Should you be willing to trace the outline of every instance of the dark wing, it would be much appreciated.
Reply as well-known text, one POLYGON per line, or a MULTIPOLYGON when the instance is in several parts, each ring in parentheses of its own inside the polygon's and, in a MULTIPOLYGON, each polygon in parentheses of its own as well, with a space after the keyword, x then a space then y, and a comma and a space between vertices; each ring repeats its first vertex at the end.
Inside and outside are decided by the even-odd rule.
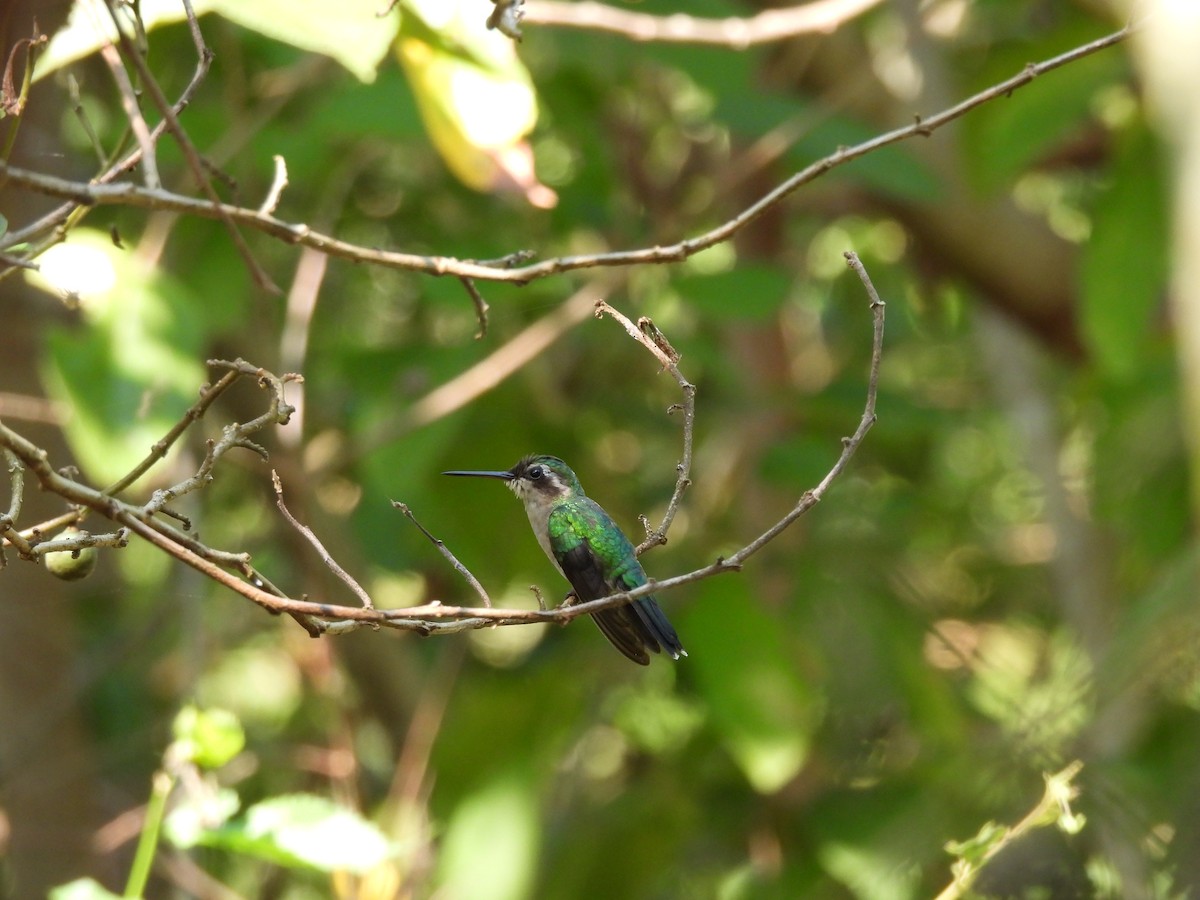
MULTIPOLYGON (((558 562, 580 601, 597 599, 619 591, 632 589, 645 583, 646 578, 629 542, 603 510, 591 500, 561 505, 552 512, 548 522, 551 544, 558 562)), ((665 648, 675 658, 684 653, 676 633, 653 598, 640 598, 632 603, 593 614, 593 618, 605 637, 628 658, 642 665, 649 664, 649 651, 656 653, 665 648)))

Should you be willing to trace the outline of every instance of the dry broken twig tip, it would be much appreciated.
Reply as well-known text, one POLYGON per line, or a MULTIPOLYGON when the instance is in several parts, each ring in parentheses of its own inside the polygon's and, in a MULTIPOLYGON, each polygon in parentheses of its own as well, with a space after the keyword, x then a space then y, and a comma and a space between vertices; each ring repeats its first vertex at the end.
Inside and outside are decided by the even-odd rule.
POLYGON ((483 586, 467 567, 458 560, 441 539, 436 538, 418 521, 408 505, 402 502, 391 500, 392 506, 401 511, 450 563, 455 570, 461 575, 476 592, 485 607, 493 607, 490 598, 483 586))
POLYGON ((683 376, 677 365, 680 357, 660 330, 646 317, 641 318, 636 326, 625 316, 602 300, 596 303, 596 315, 599 319, 606 315, 618 322, 634 340, 641 344, 661 363, 663 370, 671 374, 683 393, 683 402, 668 408, 668 414, 679 408, 684 412, 682 457, 676 467, 677 475, 675 487, 660 525, 654 529, 647 528, 647 537, 634 550, 639 556, 648 550, 667 542, 667 534, 676 515, 684 493, 691 483, 690 474, 693 455, 696 387, 683 376))
POLYGON ((291 526, 296 530, 312 545, 328 568, 357 595, 365 608, 373 608, 374 604, 366 590, 336 561, 309 527, 299 522, 288 509, 284 500, 282 483, 277 471, 272 469, 271 476, 278 509, 291 526))

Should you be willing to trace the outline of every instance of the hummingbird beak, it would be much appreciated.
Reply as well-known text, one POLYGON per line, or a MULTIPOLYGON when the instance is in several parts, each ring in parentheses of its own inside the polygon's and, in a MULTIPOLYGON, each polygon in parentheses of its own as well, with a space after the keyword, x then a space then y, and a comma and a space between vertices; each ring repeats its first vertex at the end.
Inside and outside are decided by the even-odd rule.
POLYGON ((495 478, 508 481, 512 481, 515 477, 512 472, 506 471, 484 470, 454 470, 442 472, 443 475, 454 476, 479 477, 495 478))

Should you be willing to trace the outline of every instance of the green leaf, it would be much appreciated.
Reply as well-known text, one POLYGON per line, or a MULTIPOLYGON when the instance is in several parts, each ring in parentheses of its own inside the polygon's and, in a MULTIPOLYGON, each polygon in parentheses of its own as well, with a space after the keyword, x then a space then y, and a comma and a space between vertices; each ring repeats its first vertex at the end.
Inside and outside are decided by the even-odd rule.
POLYGON ((1125 138, 1111 170, 1111 187, 1096 201, 1091 239, 1081 247, 1080 276, 1083 297, 1081 323, 1084 338, 1101 368, 1114 377, 1129 378, 1143 357, 1148 331, 1165 293, 1169 267, 1169 231, 1168 188, 1155 141, 1146 128, 1140 126, 1125 138))
POLYGON ((807 757, 814 730, 822 714, 819 699, 794 666, 794 653, 786 648, 782 637, 783 623, 766 613, 739 580, 727 579, 706 581, 703 597, 689 613, 680 631, 688 636, 689 666, 694 666, 696 677, 709 703, 712 718, 730 752, 755 790, 765 794, 778 790, 798 773, 807 757))
POLYGON ((990 821, 983 825, 977 835, 962 841, 947 841, 945 845, 946 852, 974 866, 981 864, 987 855, 1009 832, 1009 828, 990 821))
POLYGON ((49 900, 121 900, 120 896, 109 891, 92 878, 82 878, 54 888, 49 891, 48 896, 49 900))
POLYGON ((243 818, 197 835, 196 843, 267 860, 286 867, 330 872, 341 870, 362 873, 382 863, 394 854, 394 848, 381 831, 354 811, 338 805, 323 797, 307 794, 291 794, 268 799, 249 808, 243 818))
POLYGON ((219 768, 231 760, 245 747, 245 734, 239 721, 233 713, 220 709, 201 710, 191 705, 182 708, 174 720, 175 750, 186 759, 203 768, 219 768))

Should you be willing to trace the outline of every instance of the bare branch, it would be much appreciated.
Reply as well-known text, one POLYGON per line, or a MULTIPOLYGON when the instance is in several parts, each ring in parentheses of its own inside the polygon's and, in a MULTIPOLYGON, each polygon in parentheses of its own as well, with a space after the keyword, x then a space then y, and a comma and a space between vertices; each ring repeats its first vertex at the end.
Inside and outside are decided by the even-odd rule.
POLYGON ((283 191, 288 186, 288 174, 286 162, 283 156, 276 153, 273 157, 275 172, 271 186, 259 209, 259 213, 263 215, 270 215, 275 211, 283 191))
POLYGON ((156 490, 144 508, 144 513, 149 516, 162 511, 167 503, 202 487, 212 480, 212 471, 218 461, 224 454, 237 447, 245 448, 257 453, 265 459, 267 455, 265 449, 251 441, 249 436, 270 425, 286 424, 295 410, 283 400, 284 383, 302 381, 302 376, 295 374, 277 376, 242 360, 233 361, 209 360, 207 364, 229 368, 234 375, 251 375, 257 378, 260 386, 272 392, 268 408, 263 414, 245 423, 225 425, 220 440, 210 442, 206 455, 196 473, 178 484, 164 489, 156 490))
POLYGON ((479 330, 475 336, 477 340, 483 339, 487 335, 488 321, 487 314, 489 310, 489 306, 472 279, 465 277, 460 277, 461 282, 473 302, 479 323, 479 330))
POLYGON ((277 507, 286 519, 316 550, 327 567, 358 596, 365 608, 373 608, 374 604, 365 589, 337 563, 311 529, 296 520, 284 502, 282 484, 277 472, 272 470, 272 482, 276 495, 277 507))
MULTIPOLYGON (((44 194, 61 197, 82 205, 120 205, 178 212, 240 224, 279 239, 309 247, 335 257, 436 276, 448 275, 479 280, 525 284, 543 277, 584 268, 617 267, 681 261, 725 241, 799 189, 833 169, 889 145, 920 136, 926 136, 981 105, 1007 95, 1045 73, 1125 40, 1135 29, 1132 25, 1047 60, 1025 66, 1019 73, 939 113, 849 147, 843 147, 799 171, 722 224, 706 232, 670 245, 601 253, 558 257, 527 265, 509 266, 477 263, 444 256, 429 256, 362 247, 319 232, 302 223, 289 223, 253 209, 144 187, 130 182, 108 183, 102 177, 98 183, 73 181, 26 170, 0 162, 0 175, 14 184, 44 194)), ((0 238, 0 251, 13 245, 21 234, 27 239, 30 226, 0 238)))
POLYGON ((395 500, 391 501, 393 508, 400 510, 442 554, 477 593, 480 597, 485 607, 493 607, 490 598, 483 586, 468 568, 458 560, 441 539, 436 538, 417 520, 407 504, 395 500))
POLYGON ((0 538, 5 538, 0 543, 0 570, 8 564, 2 548, 12 533, 16 537, 18 549, 24 552, 28 549, 20 535, 15 530, 14 523, 19 519, 24 497, 24 468, 19 459, 8 448, 4 448, 3 457, 10 477, 10 505, 7 513, 0 514, 0 538))
POLYGON ((782 40, 806 33, 830 33, 857 15, 879 4, 882 0, 819 0, 784 9, 769 9, 747 18, 705 19, 681 13, 663 16, 631 11, 589 0, 566 2, 562 0, 530 0, 525 13, 525 23, 607 32, 638 41, 702 44, 728 47, 741 50, 755 45, 782 40))
MULTIPOLYGON (((0 250, 28 243, 32 245, 24 254, 24 259, 34 259, 49 247, 63 240, 68 228, 80 222, 92 204, 72 201, 61 205, 25 226, 0 236, 0 250)), ((204 44, 190 0, 182 0, 197 49, 197 64, 189 81, 171 109, 177 115, 189 104, 208 72, 213 58, 212 52, 204 44)), ((142 149, 138 146, 118 162, 103 163, 99 174, 91 180, 96 183, 107 183, 132 170, 142 158, 142 149)), ((155 142, 167 126, 164 118, 151 131, 151 144, 155 142)), ((18 269, 12 268, 0 268, 0 281, 18 269)), ((16 128, 10 131, 10 139, 15 136, 16 128)))
POLYGON ((115 532, 96 535, 83 531, 71 529, 72 533, 68 536, 39 542, 31 548, 32 557, 41 557, 48 553, 56 552, 75 551, 91 547, 104 547, 123 548, 128 545, 129 529, 121 528, 115 532))
POLYGON ((9 449, 4 448, 3 456, 10 480, 10 504, 8 512, 3 517, 10 524, 19 519, 23 502, 24 490, 24 468, 19 460, 9 449))
POLYGON ((138 103, 138 98, 118 51, 112 43, 107 41, 100 49, 101 56, 111 71, 121 96, 125 114, 142 153, 142 166, 146 187, 153 189, 161 187, 161 179, 158 170, 155 143, 138 103))
MULTIPOLYGON (((207 175, 204 165, 197 150, 180 124, 176 113, 152 74, 143 56, 124 32, 109 0, 109 12, 115 26, 122 49, 139 73, 144 88, 162 115, 167 128, 175 139, 180 148, 196 182, 207 198, 218 219, 222 221, 257 285, 272 294, 280 294, 280 290, 256 261, 244 239, 233 221, 223 210, 223 206, 207 175)), ((207 50, 201 38, 198 49, 202 58, 207 50)), ((198 26, 193 26, 193 35, 198 34, 198 26)))

